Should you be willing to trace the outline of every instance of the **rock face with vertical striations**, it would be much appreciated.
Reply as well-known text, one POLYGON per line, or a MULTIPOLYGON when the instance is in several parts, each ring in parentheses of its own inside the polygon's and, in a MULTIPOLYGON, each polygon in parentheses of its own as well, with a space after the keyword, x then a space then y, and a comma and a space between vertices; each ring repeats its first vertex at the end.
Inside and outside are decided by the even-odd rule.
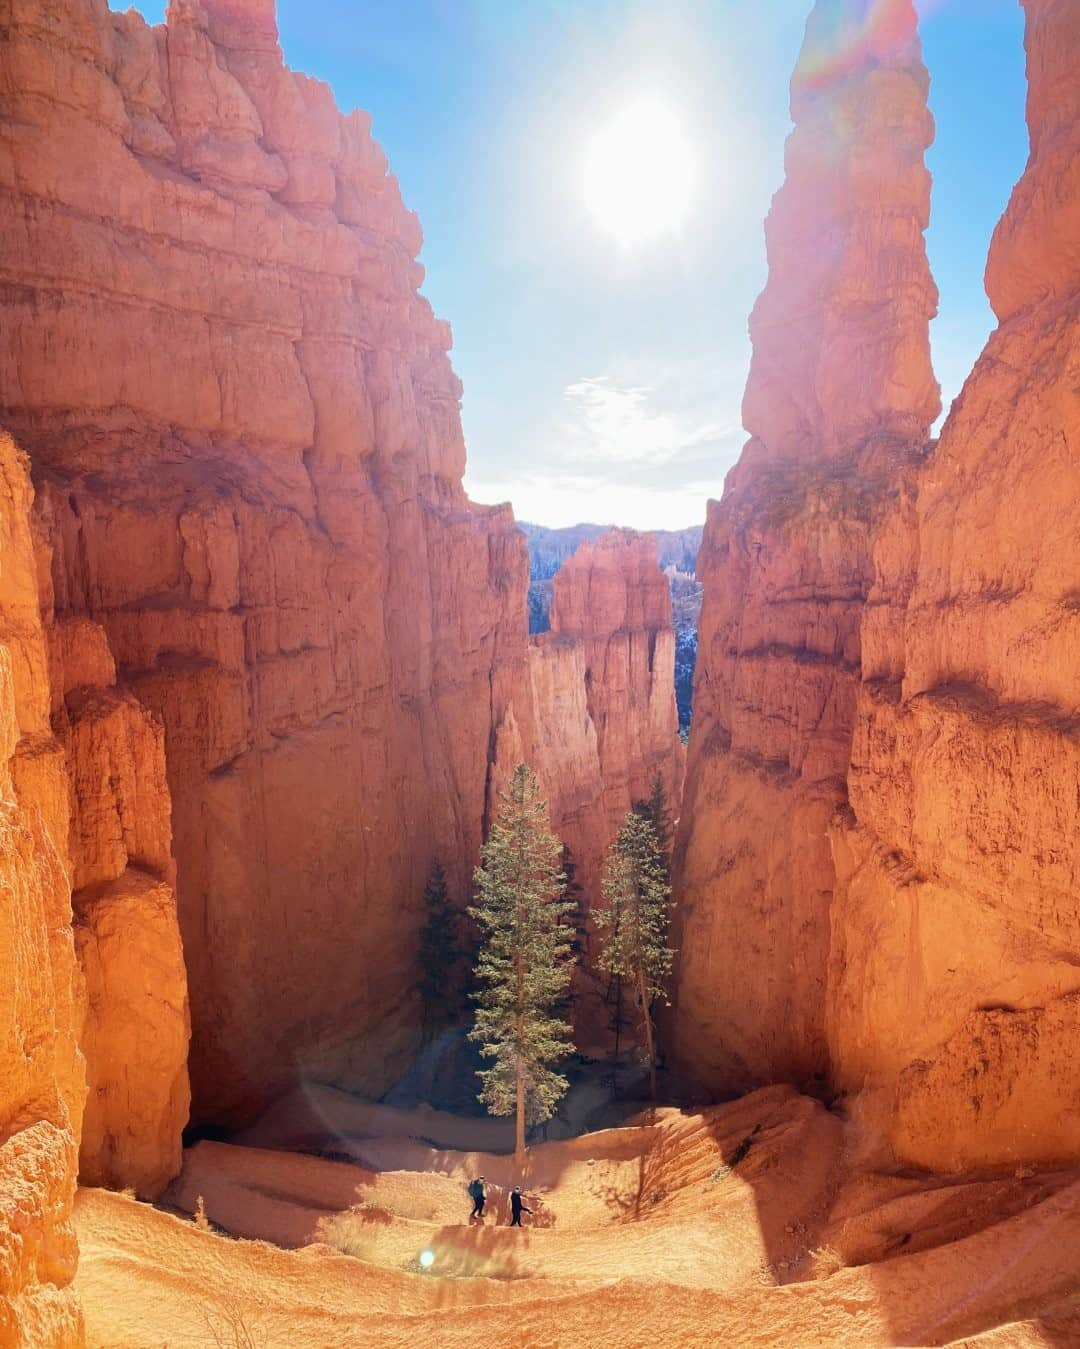
POLYGON ((712 502, 698 564, 704 588, 690 753, 677 864, 677 996, 669 1033, 682 1074, 711 1090, 733 1090, 780 1078, 814 1086, 829 1074, 826 998, 835 875, 827 827, 844 804, 860 667, 860 623, 873 580, 872 543, 878 525, 896 498, 903 471, 921 458, 941 402, 930 364, 928 326, 938 301, 924 247, 930 184, 923 158, 933 130, 912 0, 884 0, 870 20, 858 0, 818 0, 791 87, 794 130, 786 151, 786 178, 767 221, 769 279, 751 318, 753 354, 743 418, 751 436, 718 504, 712 502))
POLYGON ((940 443, 877 543, 874 586, 863 627, 863 666, 850 779, 852 817, 833 831, 840 883, 836 914, 835 991, 830 1012, 840 1085, 865 1091, 867 1118, 887 1133, 900 1159, 910 1165, 958 1170, 1080 1156, 1078 1037, 1080 1033, 1080 798, 1080 84, 1080 12, 1070 0, 1026 0, 1031 158, 994 238, 987 273, 987 291, 1000 321, 942 432, 940 443))
MULTIPOLYGON (((124 1045, 149 1046, 148 1025, 132 1006, 109 1025, 106 990, 152 970, 114 937, 142 910, 147 948, 157 942, 173 856, 191 1003, 193 1118, 238 1122, 305 1077, 378 1093, 391 1079, 416 1038, 414 930, 426 873, 436 854, 463 887, 481 840, 492 720, 526 670, 526 552, 508 509, 472 507, 461 488, 464 454, 449 331, 418 293, 420 232, 362 112, 339 113, 327 86, 288 70, 277 46, 272 4, 245 0, 172 0, 164 28, 108 10, 103 0, 7 0, 0 166, 0 267, 6 310, 0 341, 0 420, 17 434, 32 460, 64 692, 65 742, 76 784, 72 818, 78 935, 90 985, 89 1042, 105 1057, 108 1095, 123 1116, 139 1109, 121 1058, 124 1045)), ((156 1059, 147 1117, 176 1124, 185 1090, 156 1059)), ((107 1110, 91 1114, 95 1177, 111 1175, 106 1156, 119 1136, 107 1110)), ((164 981, 168 1036, 180 1041, 184 1015, 180 985, 164 981)))
POLYGON ((613 530, 595 541, 583 543, 555 576, 550 617, 551 642, 580 645, 584 662, 588 712, 596 729, 599 775, 609 832, 621 822, 632 802, 648 797, 656 773, 661 775, 676 814, 681 791, 682 766, 673 689, 674 649, 670 587, 658 564, 656 538, 626 530, 613 530))
POLYGON ((26 462, 8 436, 0 433, 0 903, 0 1344, 65 1348, 82 1344, 81 1318, 70 1287, 78 1257, 71 1217, 86 1078, 78 1051, 79 991, 72 941, 70 892, 65 862, 68 822, 68 799, 63 750, 50 730, 47 646, 40 615, 30 516, 32 496, 26 462))

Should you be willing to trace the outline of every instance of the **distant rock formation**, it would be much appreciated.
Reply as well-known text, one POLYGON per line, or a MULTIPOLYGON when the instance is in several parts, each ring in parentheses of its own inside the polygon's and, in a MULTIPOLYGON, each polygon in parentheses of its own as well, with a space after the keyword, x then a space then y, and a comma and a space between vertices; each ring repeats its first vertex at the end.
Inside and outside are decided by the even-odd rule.
POLYGON ((896 498, 903 469, 920 461, 941 402, 930 364, 929 323, 938 301, 924 247, 931 184, 922 158, 933 131, 912 0, 886 0, 867 35, 865 6, 852 0, 820 0, 811 15, 792 87, 793 131, 786 150, 787 175, 766 223, 770 276, 751 318, 753 358, 743 410, 751 438, 728 478, 722 502, 711 503, 698 565, 704 588, 693 720, 678 862, 677 971, 672 1043, 680 1070, 711 1088, 729 1092, 780 1078, 811 1085, 828 1078, 827 993, 835 873, 827 828, 844 804, 860 667, 860 624, 873 580, 872 545, 877 526, 896 498))
MULTIPOLYGON (((613 527, 586 523, 564 528, 551 528, 522 521, 518 524, 528 543, 532 579, 550 579, 567 560, 572 557, 582 543, 596 541, 613 527)), ((670 566, 686 573, 693 573, 696 556, 701 543, 702 529, 701 525, 679 530, 651 530, 647 532, 656 540, 658 564, 666 571, 670 566)))
MULTIPOLYGON (((676 637, 674 677, 680 729, 684 731, 690 726, 692 708, 692 685, 697 653, 698 627, 701 605, 701 586, 696 576, 696 560, 703 528, 696 526, 679 531, 649 531, 657 544, 658 564, 669 575, 672 603, 672 622, 676 637)), ((528 540, 530 562, 529 615, 530 634, 549 631, 554 575, 583 542, 596 540, 606 532, 606 527, 587 524, 561 529, 552 529, 523 522, 519 525, 528 540)))

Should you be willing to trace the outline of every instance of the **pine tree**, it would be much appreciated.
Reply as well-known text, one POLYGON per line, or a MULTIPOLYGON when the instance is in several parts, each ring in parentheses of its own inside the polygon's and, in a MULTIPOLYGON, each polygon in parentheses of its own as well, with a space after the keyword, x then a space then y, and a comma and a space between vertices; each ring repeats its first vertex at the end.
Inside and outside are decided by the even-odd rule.
POLYGON ((656 1100, 656 1054, 652 1007, 657 998, 667 999, 666 982, 671 972, 675 952, 667 945, 671 891, 666 860, 652 822, 636 810, 629 812, 608 854, 602 888, 603 902, 594 915, 603 943, 599 959, 599 967, 623 979, 629 989, 635 990, 642 1020, 652 1099, 656 1100))
POLYGON ((500 804, 476 874, 477 902, 469 911, 481 926, 483 939, 476 972, 481 988, 472 995, 478 1008, 470 1038, 481 1044, 481 1056, 494 1062, 479 1074, 483 1085, 479 1096, 493 1115, 516 1114, 515 1156, 519 1164, 525 1157, 525 1124, 549 1120, 569 1081, 552 1067, 571 1053, 571 1029, 566 1016, 565 999, 572 975, 571 931, 563 920, 573 906, 563 898, 567 880, 558 866, 562 845, 549 828, 547 810, 535 776, 525 764, 518 764, 508 790, 500 795, 500 804))
MULTIPOLYGON (((571 942, 571 952, 574 962, 588 963, 589 932, 586 915, 586 897, 584 889, 577 879, 577 864, 571 849, 563 843, 560 860, 560 867, 565 879, 563 899, 567 907, 562 919, 571 942)), ((572 1003, 573 993, 567 995, 572 1003)))
POLYGON ((667 794, 662 774, 658 771, 654 777, 651 792, 649 798, 634 803, 634 812, 652 823, 657 837, 658 846, 666 867, 668 880, 670 880, 671 851, 673 839, 673 828, 667 794))
POLYGON ((418 957, 420 969, 420 992, 423 1010, 424 1039, 428 1038, 443 1026, 452 1014, 457 1002, 456 981, 456 967, 462 955, 459 940, 459 916, 449 901, 445 871, 437 859, 433 864, 423 896, 425 918, 420 934, 418 957))

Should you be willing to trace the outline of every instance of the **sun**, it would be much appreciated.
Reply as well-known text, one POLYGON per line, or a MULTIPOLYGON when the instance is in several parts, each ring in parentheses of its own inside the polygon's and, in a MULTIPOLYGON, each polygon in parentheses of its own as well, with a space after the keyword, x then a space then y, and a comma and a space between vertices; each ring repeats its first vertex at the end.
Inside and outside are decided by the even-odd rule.
POLYGON ((586 205, 596 223, 629 250, 675 233, 683 226, 693 205, 697 184, 697 166, 694 150, 681 120, 668 104, 658 98, 641 98, 620 108, 592 133, 582 156, 582 180, 586 205))

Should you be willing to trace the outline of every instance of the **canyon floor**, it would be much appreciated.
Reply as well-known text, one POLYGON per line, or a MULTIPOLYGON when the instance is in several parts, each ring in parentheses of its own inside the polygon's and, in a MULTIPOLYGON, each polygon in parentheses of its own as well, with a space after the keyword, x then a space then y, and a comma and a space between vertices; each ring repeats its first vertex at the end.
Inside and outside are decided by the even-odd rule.
POLYGON ((907 1345, 1054 1346, 1080 1344, 1080 1170, 941 1177, 877 1170, 857 1160, 854 1125, 788 1088, 775 1087, 699 1113, 667 1108, 635 1117, 628 1125, 534 1147, 524 1182, 534 1214, 521 1231, 505 1225, 513 1162, 505 1155, 467 1150, 470 1137, 489 1148, 500 1123, 358 1105, 322 1088, 272 1113, 240 1142, 200 1141, 186 1152, 184 1171, 158 1208, 103 1190, 81 1190, 75 1212, 82 1255, 77 1278, 91 1349, 178 1349, 189 1346, 287 1349, 512 1342, 533 1346, 700 1346, 907 1345), (493 1190, 485 1222, 469 1225, 465 1184, 480 1172, 493 1190), (201 1195, 211 1228, 189 1218, 201 1195), (430 1271, 419 1268, 424 1250, 435 1255, 430 1271))

